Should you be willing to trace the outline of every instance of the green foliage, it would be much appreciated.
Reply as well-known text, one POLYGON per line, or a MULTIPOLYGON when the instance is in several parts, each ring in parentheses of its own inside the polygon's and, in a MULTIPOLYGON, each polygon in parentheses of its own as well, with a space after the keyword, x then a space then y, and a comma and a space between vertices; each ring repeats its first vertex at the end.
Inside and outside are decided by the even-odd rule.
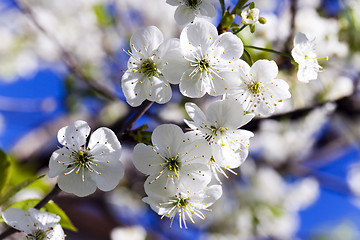
POLYGON ((106 27, 110 26, 114 24, 114 20, 112 16, 107 12, 105 5, 102 4, 98 4, 93 7, 93 10, 97 18, 97 23, 102 27, 106 27))
POLYGON ((0 198, 1 196, 3 191, 7 185, 10 179, 11 173, 11 165, 10 158, 6 153, 1 150, 0 151, 0 198))
MULTIPOLYGON (((53 202, 48 202, 41 210, 58 215, 61 219, 59 223, 63 228, 68 229, 73 231, 77 231, 77 229, 71 222, 69 218, 66 214, 58 205, 53 202)), ((35 207, 37 203, 38 203, 42 200, 39 199, 27 199, 29 200, 24 200, 10 205, 8 208, 18 208, 26 211, 30 208, 35 207)))
POLYGON ((5 203, 18 192, 24 188, 28 186, 32 183, 44 177, 44 175, 38 177, 26 180, 17 185, 14 186, 7 190, 7 191, 0 199, 0 206, 5 203))
POLYGON ((148 129, 148 125, 146 124, 145 124, 141 126, 140 127, 129 132, 129 136, 134 140, 139 143, 144 143, 148 145, 151 145, 151 138, 152 132, 144 131, 148 129))

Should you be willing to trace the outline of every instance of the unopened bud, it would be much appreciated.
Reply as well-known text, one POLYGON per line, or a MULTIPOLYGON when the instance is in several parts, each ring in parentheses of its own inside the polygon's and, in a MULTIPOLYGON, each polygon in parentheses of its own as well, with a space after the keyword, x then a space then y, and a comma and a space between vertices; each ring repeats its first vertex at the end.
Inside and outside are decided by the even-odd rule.
POLYGON ((262 24, 265 24, 266 23, 266 19, 262 17, 261 18, 260 16, 258 21, 262 24))
POLYGON ((218 27, 218 30, 220 34, 225 32, 228 31, 233 22, 235 18, 235 14, 232 14, 227 10, 226 9, 218 27))
POLYGON ((255 8, 255 3, 253 2, 252 1, 249 7, 251 9, 255 8))

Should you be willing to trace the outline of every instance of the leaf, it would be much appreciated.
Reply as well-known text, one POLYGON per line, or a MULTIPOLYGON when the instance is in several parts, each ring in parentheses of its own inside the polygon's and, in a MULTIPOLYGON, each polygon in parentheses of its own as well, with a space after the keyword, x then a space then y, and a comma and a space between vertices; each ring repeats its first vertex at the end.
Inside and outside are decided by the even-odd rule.
POLYGON ((222 11, 222 15, 224 15, 225 11, 225 5, 224 0, 219 0, 221 7, 222 11))
MULTIPOLYGON (((59 223, 63 228, 68 229, 72 231, 77 231, 77 229, 72 223, 69 218, 63 210, 55 203, 51 201, 52 202, 47 203, 41 210, 58 215, 61 219, 59 223)), ((10 205, 8 208, 18 208, 23 210, 28 211, 28 209, 33 207, 41 201, 41 199, 27 199, 10 205)))
POLYGON ((146 124, 144 124, 136 129, 132 130, 129 132, 129 136, 137 142, 140 143, 144 143, 148 145, 151 145, 151 138, 152 132, 144 131, 148 129, 148 125, 146 124))
POLYGON ((0 148, 0 196, 7 185, 10 179, 11 172, 10 169, 11 171, 10 165, 11 167, 10 158, 5 152, 3 152, 0 148))
POLYGON ((37 180, 38 180, 44 177, 46 175, 43 175, 38 177, 26 180, 19 184, 9 189, 0 199, 0 206, 5 203, 18 192, 29 185, 37 180))

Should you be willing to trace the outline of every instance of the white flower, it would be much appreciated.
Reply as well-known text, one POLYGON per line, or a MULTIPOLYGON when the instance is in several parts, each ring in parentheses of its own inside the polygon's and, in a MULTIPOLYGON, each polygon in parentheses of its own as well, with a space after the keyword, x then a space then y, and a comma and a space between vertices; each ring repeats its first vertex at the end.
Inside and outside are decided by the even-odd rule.
POLYGON ((150 184, 157 185, 163 188, 174 188, 181 187, 190 190, 195 190, 204 188, 211 181, 211 174, 206 164, 206 163, 210 158, 209 154, 205 151, 207 143, 200 141, 191 142, 186 140, 185 135, 182 130, 178 126, 171 124, 164 124, 157 127, 152 134, 152 140, 153 146, 146 145, 142 143, 137 144, 134 149, 133 162, 136 168, 144 174, 150 175, 147 181, 150 184))
POLYGON ((314 40, 309 41, 305 34, 301 33, 296 33, 294 40, 294 47, 291 52, 292 57, 293 57, 295 62, 298 63, 298 71, 297 76, 299 81, 304 82, 309 82, 309 80, 313 80, 317 79, 318 74, 323 68, 319 65, 316 57, 314 40))
POLYGON ((222 189, 220 185, 213 185, 199 191, 195 192, 184 190, 182 188, 176 189, 167 189, 165 190, 155 185, 145 184, 145 191, 149 197, 142 198, 144 202, 148 203, 153 210, 163 217, 167 217, 171 219, 170 229, 174 220, 178 214, 180 228, 184 227, 187 228, 186 221, 188 218, 193 223, 195 223, 193 217, 196 216, 204 220, 205 220, 205 215, 200 211, 209 211, 208 207, 221 197, 222 193, 222 189))
POLYGON ((165 63, 161 60, 163 56, 169 48, 176 47, 178 46, 178 41, 174 39, 170 39, 164 42, 163 41, 163 35, 157 27, 153 26, 142 28, 133 34, 130 40, 131 51, 126 52, 131 56, 128 62, 128 69, 122 77, 122 89, 128 103, 134 107, 138 106, 146 99, 162 104, 167 102, 171 99, 172 93, 171 88, 168 82, 161 73, 162 65, 165 63))
POLYGON ((193 21, 194 21, 195 17, 201 17, 199 16, 209 17, 211 18, 215 16, 215 9, 213 5, 209 3, 212 0, 166 0, 167 3, 173 6, 178 6, 175 12, 175 13, 174 17, 177 23, 181 25, 189 23, 193 21))
POLYGON ((121 149, 121 145, 113 131, 104 127, 98 129, 92 134, 87 142, 90 132, 90 128, 85 121, 78 120, 71 125, 61 128, 58 133, 58 142, 64 146, 52 153, 49 165, 49 177, 53 177, 58 176, 58 184, 61 189, 66 192, 73 193, 78 196, 85 196, 94 192, 97 187, 104 191, 109 191, 115 188, 124 174, 124 168, 120 161, 121 149))
POLYGON ((227 177, 222 168, 234 173, 231 168, 239 167, 245 160, 248 154, 249 138, 254 136, 252 132, 244 130, 238 129, 249 122, 254 116, 253 114, 244 114, 241 104, 231 99, 213 102, 207 109, 206 116, 196 104, 192 103, 186 103, 185 106, 187 112, 193 121, 184 120, 193 131, 188 134, 200 136, 208 142, 213 156, 209 162, 209 166, 213 172, 217 180, 220 182, 216 172, 219 172, 227 177))
POLYGON ((256 113, 258 116, 263 115, 267 116, 271 114, 280 107, 283 101, 284 100, 291 97, 289 90, 289 85, 283 80, 275 79, 278 73, 278 67, 274 61, 262 60, 258 60, 250 67, 246 62, 242 61, 241 62, 242 67, 240 73, 242 82, 236 87, 231 89, 231 91, 227 94, 241 103, 246 111, 256 113))
POLYGON ((239 68, 237 60, 243 55, 243 45, 240 39, 231 33, 225 33, 218 36, 216 27, 212 24, 203 20, 200 20, 185 27, 180 36, 180 49, 176 49, 168 52, 165 58, 166 63, 163 68, 163 73, 165 77, 175 83, 180 81, 180 90, 182 94, 188 97, 197 98, 204 96, 205 93, 215 96, 224 94, 230 86, 235 86, 238 80, 237 68, 239 68))
POLYGON ((243 24, 248 25, 252 25, 256 24, 259 20, 259 12, 260 12, 258 8, 253 8, 247 7, 241 12, 242 22, 243 24))
POLYGON ((46 240, 44 239, 53 240, 61 240, 65 239, 63 230, 59 223, 60 219, 57 215, 31 208, 27 211, 15 208, 9 208, 1 214, 6 224, 12 227, 27 234, 25 239, 30 240, 46 240))

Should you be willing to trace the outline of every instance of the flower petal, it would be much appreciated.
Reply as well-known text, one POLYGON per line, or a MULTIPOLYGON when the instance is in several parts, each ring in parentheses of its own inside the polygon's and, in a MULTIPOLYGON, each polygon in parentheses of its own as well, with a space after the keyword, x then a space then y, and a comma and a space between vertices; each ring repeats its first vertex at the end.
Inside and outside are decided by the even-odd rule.
POLYGON ((59 188, 65 192, 72 193, 78 196, 79 197, 83 197, 91 194, 95 192, 96 188, 96 184, 95 183, 91 178, 90 173, 88 170, 84 170, 84 177, 85 181, 82 181, 82 174, 81 170, 77 175, 74 170, 72 173, 66 175, 59 175, 58 180, 58 182, 59 188))
POLYGON ((103 191, 109 191, 114 189, 118 185, 120 180, 124 175, 124 167, 120 160, 121 151, 119 149, 115 151, 107 154, 99 155, 94 158, 98 161, 96 166, 92 166, 93 169, 97 171, 97 172, 90 173, 91 178, 96 184, 99 189, 103 191))
POLYGON ((70 148, 71 149, 80 149, 80 146, 84 145, 86 142, 86 140, 90 133, 90 128, 86 121, 79 120, 67 126, 62 128, 58 131, 57 137, 59 142, 59 143, 70 148))
POLYGON ((177 6, 181 4, 181 1, 179 0, 166 0, 166 4, 167 3, 172 6, 177 6))
POLYGON ((9 208, 3 212, 2 216, 6 224, 20 231, 24 231, 26 234, 30 234, 37 229, 34 225, 37 222, 32 218, 28 212, 20 209, 14 208, 9 208))
POLYGON ((181 151, 185 137, 183 132, 179 126, 172 124, 164 124, 159 126, 153 131, 152 136, 152 143, 160 150, 160 154, 162 154, 166 156, 176 156, 179 151, 181 151))
POLYGON ((202 111, 196 104, 189 102, 185 104, 185 107, 186 111, 191 119, 195 121, 195 123, 201 124, 201 123, 206 121, 206 117, 204 113, 202 111))
POLYGON ((140 59, 142 55, 144 59, 145 58, 150 57, 152 56, 154 50, 156 50, 163 41, 163 35, 159 29, 157 27, 153 26, 149 26, 147 27, 141 28, 136 31, 132 36, 130 40, 130 43, 132 51, 132 52, 136 58, 138 54, 140 59))
POLYGON ((192 22, 195 18, 195 14, 193 9, 184 5, 180 5, 175 11, 174 17, 177 24, 182 25, 192 22))
POLYGON ((239 59, 243 54, 244 50, 243 44, 240 38, 239 38, 235 35, 229 32, 227 32, 222 34, 216 39, 218 40, 214 43, 214 47, 216 50, 216 55, 220 57, 229 61, 235 61, 239 59))
POLYGON ((214 25, 207 21, 202 19, 198 19, 196 22, 188 25, 184 28, 180 35, 180 43, 182 48, 186 50, 193 50, 193 48, 197 48, 200 47, 203 54, 204 53, 205 54, 209 48, 214 42, 218 37, 217 29, 214 25))
POLYGON ((273 80, 277 75, 278 73, 278 68, 277 64, 273 61, 265 60, 257 60, 252 66, 250 72, 250 74, 254 74, 254 76, 257 81, 261 81, 264 82, 273 80))
POLYGON ((170 84, 165 81, 164 80, 162 76, 159 77, 161 78, 154 77, 152 78, 150 86, 150 92, 148 98, 148 100, 158 102, 156 103, 162 104, 166 103, 171 100, 172 95, 172 91, 170 85, 170 84))
POLYGON ((158 165, 164 162, 164 161, 156 152, 153 148, 152 146, 149 146, 142 143, 138 143, 134 148, 133 155, 133 163, 136 168, 141 172, 145 174, 150 175, 154 173, 158 173, 164 168, 158 165))
POLYGON ((71 151, 68 149, 64 147, 62 148, 57 150, 52 153, 49 163, 49 172, 48 174, 50 178, 56 177, 57 176, 65 171, 70 163, 74 161, 73 160, 71 157, 71 151))
POLYGON ((132 72, 131 70, 127 70, 122 77, 122 89, 124 94, 126 98, 127 103, 131 106, 134 107, 138 106, 146 99, 147 95, 146 88, 151 84, 148 84, 148 80, 141 74, 137 72, 132 72))
POLYGON ((294 38, 294 46, 301 44, 307 43, 309 41, 305 34, 300 32, 296 34, 294 38))
POLYGON ((58 223, 61 219, 60 217, 54 214, 46 212, 41 211, 34 208, 29 208, 29 212, 31 217, 35 219, 43 225, 46 226, 44 225, 50 224, 54 224, 58 223))
POLYGON ((198 73, 194 76, 192 77, 188 76, 192 73, 193 69, 190 69, 183 73, 179 86, 180 88, 180 92, 185 96, 193 98, 199 98, 205 95, 205 94, 208 90, 208 86, 203 82, 206 81, 205 78, 203 80, 200 73, 198 73))
POLYGON ((206 16, 212 18, 214 17, 216 12, 214 6, 211 4, 204 1, 203 0, 199 6, 200 14, 204 16, 206 16))
POLYGON ((189 63, 183 58, 184 54, 182 53, 180 49, 174 49, 172 50, 167 52, 167 53, 163 58, 163 62, 165 62, 165 65, 163 65, 162 73, 167 81, 173 84, 178 84, 184 73, 184 72, 188 70, 189 63))
MULTIPOLYGON (((119 141, 114 132, 110 129, 105 127, 101 127, 91 134, 87 148, 91 149, 91 154, 94 155, 98 155, 102 154, 103 150, 106 154, 107 153, 119 150, 121 149, 121 145, 119 141)), ((120 155, 120 150, 119 153, 120 155)))

